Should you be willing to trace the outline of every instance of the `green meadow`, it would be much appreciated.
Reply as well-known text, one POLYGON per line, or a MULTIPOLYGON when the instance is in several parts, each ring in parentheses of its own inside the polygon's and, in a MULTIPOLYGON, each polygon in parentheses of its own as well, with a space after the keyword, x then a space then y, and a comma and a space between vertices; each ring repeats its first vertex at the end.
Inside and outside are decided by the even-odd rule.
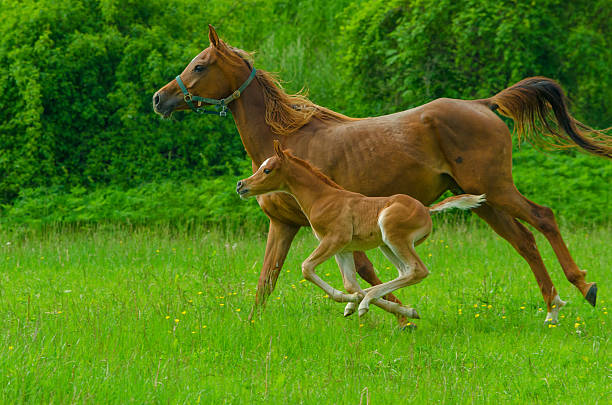
MULTIPOLYGON (((342 316, 343 306, 324 298, 323 292, 301 278, 300 264, 317 243, 308 229, 300 231, 264 312, 249 320, 265 244, 265 233, 259 228, 232 230, 205 227, 92 225, 75 228, 57 226, 41 230, 26 228, 0 231, 0 403, 185 403, 224 404, 278 403, 287 404, 477 403, 609 403, 612 393, 611 317, 610 226, 564 227, 562 231, 575 259, 599 285, 598 307, 592 308, 565 279, 549 245, 540 237, 537 243, 562 298, 569 301, 556 327, 544 326, 545 306, 527 264, 500 238, 472 217, 452 224, 439 217, 430 240, 417 249, 432 273, 421 284, 403 289, 398 294, 405 304, 417 307, 421 315, 417 329, 399 330, 393 317, 374 306, 363 318, 342 316)), ((318 274, 340 288, 341 279, 334 260, 319 266, 318 274)), ((369 254, 385 281, 397 273, 377 250, 369 254)))

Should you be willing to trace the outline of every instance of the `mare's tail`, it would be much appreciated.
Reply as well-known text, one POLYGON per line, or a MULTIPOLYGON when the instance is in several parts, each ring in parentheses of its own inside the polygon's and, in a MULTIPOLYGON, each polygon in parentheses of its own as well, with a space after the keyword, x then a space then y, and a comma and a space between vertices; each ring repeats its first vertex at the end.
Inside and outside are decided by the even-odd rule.
POLYGON ((519 139, 523 136, 529 141, 536 144, 557 148, 578 147, 592 154, 612 159, 612 136, 608 135, 604 131, 593 129, 573 118, 568 111, 566 97, 560 85, 554 80, 544 77, 531 77, 523 80, 507 88, 490 98, 477 101, 487 106, 493 111, 497 110, 501 114, 514 120, 516 129, 519 139))
POLYGON ((463 195, 453 196, 448 198, 428 208, 430 212, 436 212, 443 211, 449 209, 455 208, 462 209, 469 209, 474 208, 479 206, 486 201, 485 194, 480 195, 462 194, 463 195))

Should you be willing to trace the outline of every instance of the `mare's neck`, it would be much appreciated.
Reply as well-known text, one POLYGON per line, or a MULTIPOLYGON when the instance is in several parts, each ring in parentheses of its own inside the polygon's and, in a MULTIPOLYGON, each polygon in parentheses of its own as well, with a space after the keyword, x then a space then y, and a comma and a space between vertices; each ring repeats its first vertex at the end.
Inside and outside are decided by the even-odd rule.
MULTIPOLYGON (((265 121, 265 104, 263 90, 256 77, 244 91, 238 99, 233 101, 228 106, 232 113, 243 144, 247 153, 257 168, 266 159, 274 154, 273 145, 273 140, 280 138, 273 133, 265 121)), ((246 64, 241 71, 234 79, 235 83, 231 83, 233 87, 237 89, 248 77, 250 72, 246 64)))
POLYGON ((309 169, 297 163, 291 162, 291 170, 286 171, 286 180, 288 191, 296 199, 305 215, 310 219, 312 209, 316 202, 326 197, 334 196, 345 191, 344 190, 336 188, 328 184, 321 179, 309 169))

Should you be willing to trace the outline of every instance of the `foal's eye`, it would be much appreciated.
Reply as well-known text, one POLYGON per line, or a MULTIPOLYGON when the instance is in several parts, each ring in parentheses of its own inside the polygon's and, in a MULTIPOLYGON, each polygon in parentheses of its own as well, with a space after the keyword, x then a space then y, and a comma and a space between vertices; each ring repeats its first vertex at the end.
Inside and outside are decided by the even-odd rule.
POLYGON ((271 169, 265 169, 263 170, 265 174, 269 174, 271 171, 271 169))
POLYGON ((194 68, 194 72, 201 72, 205 70, 205 66, 201 65, 196 65, 194 68))

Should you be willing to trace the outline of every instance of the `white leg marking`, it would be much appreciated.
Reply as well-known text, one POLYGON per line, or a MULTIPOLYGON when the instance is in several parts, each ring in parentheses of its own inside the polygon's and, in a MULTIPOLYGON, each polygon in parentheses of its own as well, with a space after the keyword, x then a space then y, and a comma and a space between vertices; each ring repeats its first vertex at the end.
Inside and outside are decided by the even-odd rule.
MULTIPOLYGON (((358 296, 357 302, 361 301, 361 300, 365 294, 361 288, 357 280, 353 252, 343 252, 335 255, 336 260, 341 272, 343 281, 344 287, 347 292, 358 296)), ((356 309, 356 302, 349 302, 346 306, 344 312, 345 317, 352 315, 356 309)))
POLYGON ((344 313, 344 317, 347 317, 351 315, 356 311, 357 307, 357 306, 355 302, 350 302, 345 306, 344 313))

